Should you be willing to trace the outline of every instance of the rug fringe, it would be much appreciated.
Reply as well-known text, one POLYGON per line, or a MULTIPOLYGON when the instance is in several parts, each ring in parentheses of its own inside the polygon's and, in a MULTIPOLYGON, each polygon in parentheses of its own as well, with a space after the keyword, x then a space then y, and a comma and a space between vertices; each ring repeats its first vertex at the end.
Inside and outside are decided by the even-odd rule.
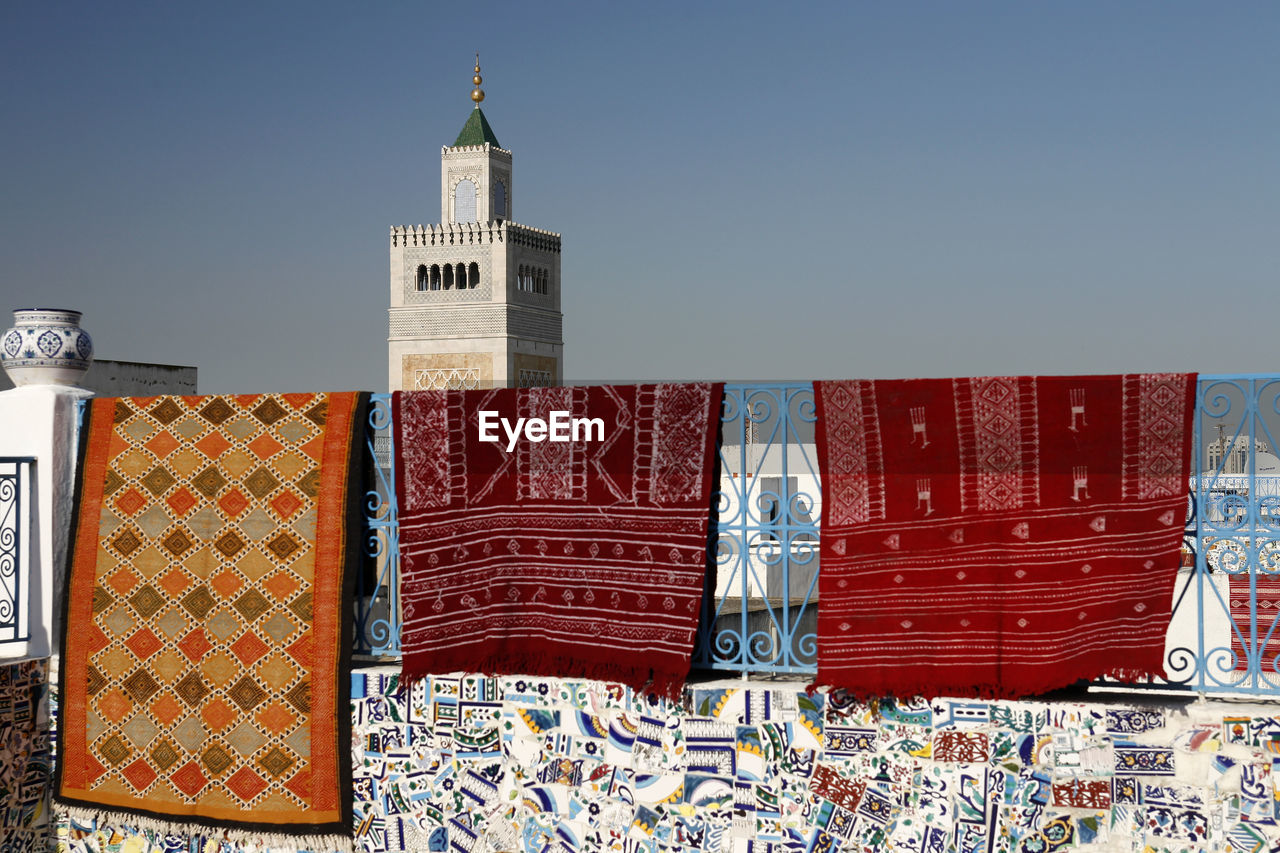
POLYGON ((1141 684, 1146 681, 1166 677, 1162 664, 1158 667, 1129 664, 1103 670, 1082 666, 1060 669, 1055 675, 1035 680, 1024 680, 1016 684, 1002 683, 987 683, 968 685, 965 689, 950 685, 943 687, 921 680, 890 694, 877 686, 872 687, 844 684, 833 684, 822 680, 821 675, 804 688, 809 695, 840 689, 859 701, 875 700, 890 695, 900 698, 932 699, 942 697, 957 698, 961 697, 988 700, 1013 700, 1026 699, 1104 678, 1116 679, 1118 685, 1128 683, 1141 684))
POLYGON ((309 851, 313 853, 355 853, 354 840, 349 836, 330 833, 291 833, 211 826, 205 824, 163 819, 112 810, 57 803, 56 808, 81 824, 91 823, 98 829, 108 828, 118 830, 132 829, 136 831, 200 837, 209 840, 226 840, 248 851, 259 851, 263 853, 292 853, 296 851, 309 851))
MULTIPOLYGON (((653 695, 674 703, 680 703, 687 675, 661 672, 646 664, 628 664, 620 661, 608 662, 529 652, 506 652, 479 660, 473 672, 509 677, 522 676, 576 680, 586 679, 603 682, 624 684, 636 692, 653 695)), ((433 669, 422 671, 403 670, 401 677, 402 689, 408 689, 412 684, 443 672, 433 669)))

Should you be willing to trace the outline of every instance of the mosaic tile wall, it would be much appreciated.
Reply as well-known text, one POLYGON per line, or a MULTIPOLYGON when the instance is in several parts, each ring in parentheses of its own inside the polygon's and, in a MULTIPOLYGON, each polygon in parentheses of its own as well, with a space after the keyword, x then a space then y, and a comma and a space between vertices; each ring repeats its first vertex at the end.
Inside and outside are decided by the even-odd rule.
POLYGON ((52 827, 49 798, 52 758, 47 699, 47 661, 39 659, 0 665, 0 851, 45 850, 52 827))
MULTIPOLYGON (((1280 706, 1209 703, 1141 708, 1132 705, 941 700, 867 705, 790 686, 691 687, 677 707, 608 684, 522 678, 438 677, 403 691, 392 673, 366 672, 353 676, 357 850, 540 853, 698 851, 753 853, 892 850, 931 853, 982 851, 1280 851, 1280 805, 1272 776, 1280 776, 1280 706)), ((216 839, 157 838, 123 829, 71 826, 62 822, 61 849, 76 851, 231 851, 216 839)))

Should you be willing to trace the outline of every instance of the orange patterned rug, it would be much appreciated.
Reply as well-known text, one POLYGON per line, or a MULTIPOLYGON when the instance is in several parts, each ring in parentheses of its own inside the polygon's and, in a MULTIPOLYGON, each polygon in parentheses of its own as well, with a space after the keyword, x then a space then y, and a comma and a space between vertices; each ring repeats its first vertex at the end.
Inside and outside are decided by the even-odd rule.
POLYGON ((94 399, 86 411, 64 612, 57 797, 74 810, 161 829, 219 827, 270 841, 287 835, 317 848, 350 847, 351 790, 349 697, 351 586, 359 556, 359 502, 366 394, 331 393, 94 399))

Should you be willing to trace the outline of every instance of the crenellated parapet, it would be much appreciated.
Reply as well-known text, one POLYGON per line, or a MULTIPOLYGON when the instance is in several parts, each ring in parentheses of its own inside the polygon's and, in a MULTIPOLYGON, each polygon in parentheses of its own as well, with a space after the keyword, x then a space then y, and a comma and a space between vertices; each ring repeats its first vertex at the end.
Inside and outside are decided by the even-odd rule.
POLYGON ((517 245, 558 253, 561 248, 561 236, 557 233, 503 221, 448 223, 409 226, 392 226, 390 230, 390 244, 392 248, 408 247, 479 245, 508 242, 517 245))
POLYGON ((512 158, 512 151, 489 144, 479 145, 442 146, 442 157, 447 157, 448 155, 467 154, 492 154, 505 155, 505 159, 509 162, 512 158))
POLYGON ((409 226, 392 226, 390 234, 392 247, 475 245, 505 242, 506 237, 503 231, 504 223, 494 222, 483 223, 469 222, 467 223, 449 223, 409 226))
POLYGON ((559 254, 561 250, 561 235, 558 233, 514 223, 503 223, 508 235, 508 239, 514 245, 527 247, 559 254))

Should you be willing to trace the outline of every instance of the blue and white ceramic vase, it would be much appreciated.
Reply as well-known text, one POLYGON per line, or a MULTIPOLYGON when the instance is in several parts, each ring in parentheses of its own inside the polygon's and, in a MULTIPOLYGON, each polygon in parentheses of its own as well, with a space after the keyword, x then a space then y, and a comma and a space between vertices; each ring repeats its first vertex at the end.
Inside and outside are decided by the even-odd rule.
POLYGON ((39 309, 14 310, 15 325, 0 336, 0 362, 15 386, 42 385, 77 385, 89 368, 93 351, 91 338, 79 325, 81 312, 69 310, 39 309))

